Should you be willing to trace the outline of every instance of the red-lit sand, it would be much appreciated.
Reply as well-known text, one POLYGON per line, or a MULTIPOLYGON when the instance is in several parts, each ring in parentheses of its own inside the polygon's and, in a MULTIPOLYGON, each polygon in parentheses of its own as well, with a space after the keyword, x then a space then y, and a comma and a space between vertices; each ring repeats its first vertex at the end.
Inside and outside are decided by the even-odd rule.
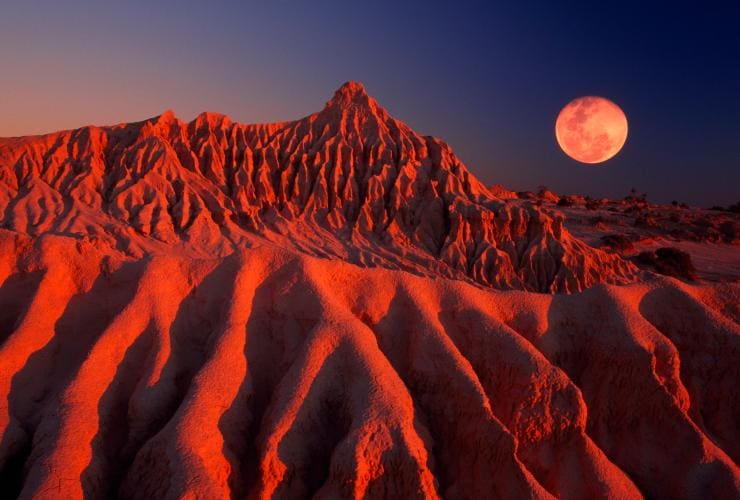
POLYGON ((689 283, 641 271, 617 254, 596 249, 570 234, 556 210, 502 198, 481 185, 440 140, 419 136, 384 112, 356 83, 344 85, 321 113, 287 124, 243 127, 217 115, 203 115, 188 125, 168 114, 149 122, 0 141, 0 201, 5 210, 0 238, 0 488, 9 495, 46 498, 129 498, 330 497, 563 498, 730 497, 738 495, 740 342, 740 286, 734 283, 689 283))

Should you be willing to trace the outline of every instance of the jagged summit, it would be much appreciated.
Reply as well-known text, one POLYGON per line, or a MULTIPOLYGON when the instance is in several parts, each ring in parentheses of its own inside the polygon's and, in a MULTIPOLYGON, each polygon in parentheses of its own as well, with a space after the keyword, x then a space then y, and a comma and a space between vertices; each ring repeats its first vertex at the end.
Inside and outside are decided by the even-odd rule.
POLYGON ((163 113, 152 119, 153 121, 170 123, 178 120, 178 119, 173 110, 168 108, 163 113))
POLYGON ((367 99, 369 97, 363 84, 356 81, 347 81, 336 90, 333 99, 343 98, 349 101, 360 99, 367 99))
POLYGON ((551 291, 577 291, 599 282, 630 281, 636 269, 618 257, 596 250, 568 234, 561 221, 532 204, 500 200, 473 176, 444 141, 419 135, 402 122, 389 115, 356 81, 343 84, 322 111, 292 122, 244 126, 219 113, 203 113, 187 124, 168 111, 148 122, 110 127, 89 127, 20 141, 0 140, 0 197, 3 227, 36 236, 51 232, 93 241, 101 247, 132 256, 172 252, 202 255, 225 255, 262 240, 313 255, 344 260, 363 266, 381 266, 475 281, 486 286, 551 291))
POLYGON ((341 86, 327 103, 322 111, 311 116, 322 126, 328 124, 332 129, 344 136, 348 137, 355 133, 362 142, 375 141, 383 135, 388 135, 394 130, 401 130, 405 132, 413 132, 404 124, 394 119, 374 98, 367 94, 363 85, 357 82, 349 81, 341 86))
POLYGON ((327 103, 326 107, 332 107, 337 106, 344 107, 353 105, 369 106, 371 103, 377 105, 374 99, 368 95, 363 84, 355 81, 347 81, 340 88, 336 90, 332 98, 327 103))

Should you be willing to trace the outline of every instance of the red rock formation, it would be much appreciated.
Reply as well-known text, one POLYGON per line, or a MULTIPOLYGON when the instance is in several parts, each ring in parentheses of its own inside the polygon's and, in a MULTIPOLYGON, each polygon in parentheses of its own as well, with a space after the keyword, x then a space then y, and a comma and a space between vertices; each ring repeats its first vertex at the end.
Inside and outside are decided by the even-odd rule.
POLYGON ((295 122, 267 125, 240 125, 219 114, 205 113, 186 125, 169 112, 146 122, 102 128, 90 127, 38 137, 0 140, 0 198, 4 203, 3 223, 6 228, 33 235, 51 232, 89 239, 130 256, 167 252, 175 248, 193 255, 225 255, 250 244, 255 235, 286 243, 311 255, 337 257, 360 265, 399 268, 423 274, 469 279, 487 286, 544 291, 578 291, 600 282, 628 282, 636 269, 618 257, 590 247, 571 237, 561 222, 530 203, 520 205, 496 197, 465 168, 446 143, 434 138, 421 136, 383 110, 358 83, 348 82, 338 90, 322 111, 295 122))
POLYGON ((0 140, 0 198, 5 229, 0 229, 0 489, 4 496, 30 498, 292 498, 296 497, 483 498, 681 498, 734 497, 740 491, 738 418, 740 334, 740 284, 687 284, 666 276, 620 285, 637 277, 632 266, 569 235, 561 220, 531 204, 499 199, 476 180, 441 141, 416 134, 382 110, 357 83, 343 86, 322 112, 291 123, 256 126, 235 125, 222 115, 205 114, 186 125, 169 113, 143 123, 0 140), (578 291, 582 293, 545 295, 536 291, 578 291))
POLYGON ((315 258, 267 244, 214 260, 164 256, 135 260, 105 255, 89 243, 58 236, 28 237, 0 230, 3 314, 0 335, 0 488, 27 497, 191 497, 268 496, 509 497, 732 497, 738 489, 737 383, 740 340, 738 285, 687 285, 669 277, 626 286, 599 285, 578 295, 553 295, 485 290, 459 281, 432 279, 383 268, 365 269, 335 260, 315 258))

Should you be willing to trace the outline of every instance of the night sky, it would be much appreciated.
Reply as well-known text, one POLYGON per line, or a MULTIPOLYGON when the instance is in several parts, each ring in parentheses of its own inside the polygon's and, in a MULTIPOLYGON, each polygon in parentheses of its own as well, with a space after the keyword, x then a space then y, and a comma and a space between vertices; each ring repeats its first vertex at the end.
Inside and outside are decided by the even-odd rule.
POLYGON ((740 202, 740 7, 710 3, 626 2, 357 2, 343 1, 249 2, 129 1, 3 1, 0 5, 0 136, 26 135, 94 124, 109 124, 148 118, 170 108, 187 121, 203 110, 222 112, 241 122, 267 122, 298 118, 319 110, 345 80, 359 80, 388 111, 420 132, 444 138, 480 180, 519 190, 545 185, 558 192, 623 197, 633 187, 656 202, 676 200, 704 206, 740 202), (564 156, 554 140, 553 125, 559 109, 574 97, 600 94, 622 106, 630 122, 630 135, 622 152, 612 160, 597 166, 582 165, 564 156))

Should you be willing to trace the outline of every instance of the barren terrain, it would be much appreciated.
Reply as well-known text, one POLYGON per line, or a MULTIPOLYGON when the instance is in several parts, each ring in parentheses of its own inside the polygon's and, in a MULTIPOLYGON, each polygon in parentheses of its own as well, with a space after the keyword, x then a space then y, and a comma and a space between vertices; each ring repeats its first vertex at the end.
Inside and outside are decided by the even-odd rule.
POLYGON ((322 111, 291 123, 240 125, 222 115, 204 114, 187 124, 170 113, 142 122, 0 141, 0 492, 25 498, 228 498, 232 497, 547 498, 733 498, 739 491, 740 298, 737 213, 652 205, 638 199, 560 202, 558 195, 515 193, 482 185, 441 140, 419 135, 387 113, 355 82, 340 87, 322 111))

